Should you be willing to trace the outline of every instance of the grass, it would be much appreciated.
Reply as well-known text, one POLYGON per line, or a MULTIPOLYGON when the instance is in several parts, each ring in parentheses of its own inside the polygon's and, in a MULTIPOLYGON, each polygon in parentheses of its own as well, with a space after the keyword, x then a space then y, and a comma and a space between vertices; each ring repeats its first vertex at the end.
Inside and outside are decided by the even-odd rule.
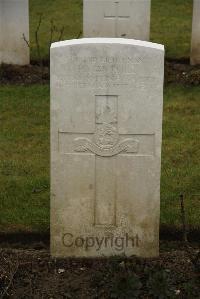
POLYGON ((1 188, 0 199, 0 226, 6 230, 28 230, 47 229, 49 225, 49 88, 46 86, 33 86, 29 87, 0 87, 0 103, 1 119, 2 123, 0 141, 0 184, 1 188))
MULTIPOLYGON (((166 48, 166 56, 170 58, 188 58, 190 54, 191 31, 192 17, 192 6, 193 0, 152 0, 151 19, 151 41, 164 44, 166 48)), ((54 24, 56 25, 57 29, 53 37, 54 42, 58 40, 60 28, 65 27, 63 39, 69 39, 76 38, 82 30, 82 0, 48 0, 44 1, 38 0, 30 0, 30 29, 31 51, 31 57, 33 60, 38 59, 35 40, 35 33, 38 23, 40 14, 42 14, 42 21, 39 32, 39 39, 41 55, 44 59, 48 58, 49 52, 49 44, 50 36, 51 20, 54 20, 54 24)))
MULTIPOLYGON (((0 183, 1 187, 0 198, 0 230, 9 231, 47 231, 49 227, 49 109, 49 87, 45 85, 33 85, 27 87, 5 86, 0 87, 0 100, 1 121, 2 125, 0 139, 0 183)), ((200 189, 198 158, 199 156, 199 144, 197 139, 198 133, 200 87, 189 87, 187 88, 176 85, 170 85, 165 90, 163 136, 162 172, 161 187, 161 223, 176 225, 180 225, 181 221, 180 219, 179 198, 180 193, 184 193, 186 200, 187 221, 194 227, 199 225, 200 214, 199 199, 198 193, 200 189)))
POLYGON ((166 56, 170 58, 189 58, 190 54, 191 41, 192 21, 192 14, 193 0, 152 0, 151 21, 151 41, 158 43, 164 44, 166 51, 166 56))
POLYGON ((56 41, 58 40, 61 28, 64 26, 63 40, 76 38, 82 30, 82 0, 48 0, 44 1, 38 0, 30 0, 29 8, 30 14, 30 29, 31 51, 31 59, 38 59, 36 44, 35 39, 35 32, 39 22, 40 15, 42 15, 42 21, 39 32, 39 41, 41 53, 41 57, 48 58, 49 52, 49 44, 51 32, 51 21, 53 20, 56 27, 56 31, 53 36, 53 40, 56 41))
POLYGON ((163 129, 163 141, 162 164, 161 193, 161 223, 179 225, 180 223, 180 203, 179 198, 180 194, 184 195, 188 221, 191 225, 195 226, 199 225, 200 213, 200 185, 199 174, 200 170, 199 161, 200 152, 199 145, 199 139, 198 137, 200 132, 199 128, 200 112, 199 100, 200 94, 200 87, 185 87, 172 85, 166 88, 165 95, 163 129))

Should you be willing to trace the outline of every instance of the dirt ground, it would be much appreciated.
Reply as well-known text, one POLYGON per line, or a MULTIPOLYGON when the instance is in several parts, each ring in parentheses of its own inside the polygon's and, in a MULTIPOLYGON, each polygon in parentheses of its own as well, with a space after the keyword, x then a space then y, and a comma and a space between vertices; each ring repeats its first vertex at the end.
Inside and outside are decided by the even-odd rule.
POLYGON ((187 246, 184 242, 162 241, 160 245, 160 258, 146 259, 133 257, 128 259, 120 257, 115 257, 107 259, 55 259, 50 257, 49 251, 48 247, 39 249, 27 248, 19 249, 0 247, 0 298, 14 298, 18 299, 25 298, 53 298, 57 299, 64 298, 142 298, 185 298, 189 299, 196 298, 200 298, 200 255, 197 243, 190 243, 187 246))
POLYGON ((38 84, 42 84, 49 83, 49 76, 50 78, 49 71, 49 67, 47 66, 40 66, 37 64, 32 64, 23 66, 13 65, 2 64, 0 67, 0 84, 14 84, 19 85, 38 84))
MULTIPOLYGON (((39 65, 36 61, 31 63, 33 64, 24 66, 10 65, 2 65, 0 68, 0 84, 15 84, 19 85, 36 84, 42 84, 49 83, 49 76, 50 78, 49 70, 48 61, 43 62, 43 66, 39 65)), ((190 66, 189 61, 185 60, 175 61, 177 60, 166 60, 165 65, 165 84, 172 83, 177 83, 187 85, 200 85, 200 66, 190 66)))

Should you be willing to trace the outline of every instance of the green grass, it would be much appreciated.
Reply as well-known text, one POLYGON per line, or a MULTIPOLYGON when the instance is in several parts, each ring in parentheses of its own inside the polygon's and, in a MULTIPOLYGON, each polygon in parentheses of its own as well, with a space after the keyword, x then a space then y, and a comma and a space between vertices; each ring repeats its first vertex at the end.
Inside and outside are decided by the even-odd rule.
MULTIPOLYGON (((178 58, 189 57, 190 53, 191 30, 192 16, 192 0, 152 0, 151 19, 151 41, 160 43, 165 45, 166 49, 166 56, 172 58, 178 58)), ((42 57, 47 58, 49 53, 49 46, 51 22, 53 19, 58 31, 54 33, 53 41, 58 41, 59 31, 62 26, 65 27, 63 39, 69 39, 76 38, 82 30, 82 0, 47 0, 43 1, 39 0, 30 0, 30 26, 31 48, 31 55, 32 59, 38 59, 35 40, 35 33, 38 23, 40 14, 42 14, 42 21, 39 33, 39 40, 42 57)))
POLYGON ((151 21, 151 41, 163 44, 165 45, 166 52, 166 56, 170 58, 188 58, 190 54, 191 37, 192 25, 192 14, 193 0, 152 0, 151 21))
POLYGON ((199 225, 200 213, 200 178, 199 174, 200 172, 199 159, 200 155, 199 142, 200 128, 199 130, 200 112, 200 107, 199 103, 200 93, 200 87, 184 87, 172 85, 167 87, 165 91, 164 116, 163 125, 163 140, 162 163, 161 194, 161 223, 180 225, 180 202, 179 198, 180 194, 184 195, 188 221, 192 226, 199 225))
MULTIPOLYGON (((1 188, 0 197, 0 230, 11 231, 27 230, 32 231, 47 231, 49 228, 49 87, 45 86, 34 85, 27 87, 5 86, 0 87, 1 134, 0 139, 0 184, 1 188)), ((200 217, 199 197, 198 193, 200 189, 199 170, 199 159, 198 126, 200 111, 199 107, 200 87, 191 87, 186 88, 172 84, 165 89, 163 136, 162 168, 161 191, 161 223, 167 224, 178 225, 181 223, 180 217, 179 198, 180 193, 184 193, 186 200, 186 206, 187 220, 192 227, 198 226, 200 217)))
POLYGON ((82 0, 47 0, 43 1, 39 0, 30 0, 30 9, 29 7, 30 15, 30 25, 31 55, 32 59, 38 59, 37 52, 35 36, 35 32, 39 22, 40 15, 42 15, 42 21, 39 32, 39 43, 41 51, 41 55, 45 58, 47 58, 49 54, 49 44, 51 32, 51 21, 53 20, 56 27, 56 31, 54 32, 53 39, 55 41, 57 41, 60 33, 61 28, 64 26, 63 40, 76 38, 82 30, 82 0))
POLYGON ((33 230, 42 229, 46 230, 49 226, 49 88, 45 86, 17 87, 0 87, 1 132, 0 139, 0 184, 1 188, 0 197, 0 224, 3 229, 20 230, 33 230))

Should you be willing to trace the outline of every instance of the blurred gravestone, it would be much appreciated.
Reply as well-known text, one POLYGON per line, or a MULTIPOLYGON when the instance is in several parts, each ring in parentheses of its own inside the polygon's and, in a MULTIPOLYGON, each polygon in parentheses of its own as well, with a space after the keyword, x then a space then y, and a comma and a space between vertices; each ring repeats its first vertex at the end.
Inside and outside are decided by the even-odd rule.
POLYGON ((30 60, 30 51, 27 42, 29 42, 29 17, 28 0, 0 0, 0 63, 14 64, 23 65, 29 64, 30 60))
POLYGON ((193 17, 192 28, 192 32, 191 51, 191 55, 190 60, 192 65, 200 64, 200 0, 193 0, 193 17))
POLYGON ((128 256, 135 255, 147 257, 157 256, 159 251, 160 174, 162 129, 163 84, 164 60, 164 49, 162 45, 128 39, 104 38, 91 38, 54 43, 51 48, 51 252, 53 256, 97 257, 122 254, 128 256))
POLYGON ((84 37, 123 37, 149 41, 150 24, 151 0, 117 0, 119 1, 112 0, 84 0, 83 19, 83 25, 84 37))

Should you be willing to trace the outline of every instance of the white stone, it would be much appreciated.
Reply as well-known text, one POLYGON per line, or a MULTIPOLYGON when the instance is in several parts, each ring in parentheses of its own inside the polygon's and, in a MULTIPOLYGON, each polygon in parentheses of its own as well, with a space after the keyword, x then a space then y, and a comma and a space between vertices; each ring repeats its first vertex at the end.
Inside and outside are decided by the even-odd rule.
POLYGON ((87 0, 83 0, 83 29, 84 37, 119 37, 130 38, 149 41, 150 26, 151 0, 87 0))
POLYGON ((191 55, 190 60, 192 65, 200 64, 200 0, 193 0, 193 17, 192 28, 192 32, 191 51, 191 55))
POLYGON ((23 35, 24 35, 26 40, 29 42, 29 11, 28 0, 0 0, 0 63, 15 64, 21 65, 25 65, 30 63, 30 52, 29 48, 24 40, 23 35))
POLYGON ((160 174, 162 129, 163 83, 164 63, 164 49, 162 45, 128 39, 114 38, 94 38, 67 41, 54 43, 51 48, 51 255, 58 257, 99 257, 115 255, 136 255, 146 257, 157 256, 159 251, 160 174))

